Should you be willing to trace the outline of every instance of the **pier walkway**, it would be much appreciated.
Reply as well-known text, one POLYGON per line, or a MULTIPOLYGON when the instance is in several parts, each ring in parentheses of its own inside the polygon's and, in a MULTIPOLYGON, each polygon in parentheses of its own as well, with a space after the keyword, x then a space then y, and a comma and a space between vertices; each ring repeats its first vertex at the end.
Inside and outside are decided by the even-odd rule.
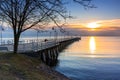
MULTIPOLYGON (((56 39, 58 40, 53 39, 47 40, 47 39, 43 41, 39 40, 40 39, 36 40, 30 40, 20 41, 19 44, 18 49, 18 53, 31 52, 36 52, 49 48, 56 46, 63 42, 67 42, 67 41, 75 39, 80 39, 77 37, 78 38, 75 37, 73 38, 66 38, 62 39, 64 38, 60 39, 56 39)), ((13 43, 12 42, 8 42, 10 43, 0 45, 0 52, 13 52, 13 43)))

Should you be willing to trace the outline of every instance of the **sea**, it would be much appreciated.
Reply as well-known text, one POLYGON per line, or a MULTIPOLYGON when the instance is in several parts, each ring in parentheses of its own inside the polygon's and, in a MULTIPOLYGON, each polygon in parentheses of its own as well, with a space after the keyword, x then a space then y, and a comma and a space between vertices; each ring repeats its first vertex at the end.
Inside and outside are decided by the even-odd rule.
POLYGON ((68 46, 61 52, 59 54, 58 60, 59 60, 57 65, 54 69, 63 74, 69 78, 73 80, 120 80, 120 37, 106 37, 100 36, 102 37, 89 36, 91 37, 82 37, 81 40, 75 42, 68 46))

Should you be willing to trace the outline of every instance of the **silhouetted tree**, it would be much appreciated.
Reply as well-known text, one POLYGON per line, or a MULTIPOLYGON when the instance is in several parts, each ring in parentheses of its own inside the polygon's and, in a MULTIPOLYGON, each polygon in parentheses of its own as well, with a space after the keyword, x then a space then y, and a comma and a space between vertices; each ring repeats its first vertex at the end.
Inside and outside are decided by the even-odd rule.
MULTIPOLYGON (((63 0, 0 0, 0 19, 3 19, 4 17, 4 21, 10 25, 12 27, 14 35, 14 53, 17 53, 19 41, 19 39, 21 35, 21 33, 25 31, 34 27, 40 27, 39 25, 50 22, 51 21, 52 21, 59 27, 60 27, 57 23, 57 19, 58 21, 59 17, 67 18, 63 15, 66 11, 64 5, 64 4, 63 0)), ((81 4, 86 7, 90 7, 89 4, 85 4, 86 2, 90 2, 92 0, 72 0, 74 1, 80 4, 81 4)))

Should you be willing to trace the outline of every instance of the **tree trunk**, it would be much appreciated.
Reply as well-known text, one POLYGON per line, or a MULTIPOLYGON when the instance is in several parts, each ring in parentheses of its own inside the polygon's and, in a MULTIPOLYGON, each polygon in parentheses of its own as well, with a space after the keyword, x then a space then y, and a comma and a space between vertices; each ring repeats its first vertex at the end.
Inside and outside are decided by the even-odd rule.
POLYGON ((14 34, 14 54, 17 54, 19 42, 20 34, 14 34))

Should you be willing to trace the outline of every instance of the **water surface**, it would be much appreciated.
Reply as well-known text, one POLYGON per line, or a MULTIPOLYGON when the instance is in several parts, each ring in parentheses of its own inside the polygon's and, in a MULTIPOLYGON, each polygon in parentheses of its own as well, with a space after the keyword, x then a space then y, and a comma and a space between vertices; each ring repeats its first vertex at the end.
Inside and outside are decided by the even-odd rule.
POLYGON ((62 52, 60 53, 59 58, 59 63, 57 67, 56 66, 56 70, 62 73, 70 78, 74 80, 120 80, 120 37, 82 37, 82 40, 75 42, 69 46, 62 52))

